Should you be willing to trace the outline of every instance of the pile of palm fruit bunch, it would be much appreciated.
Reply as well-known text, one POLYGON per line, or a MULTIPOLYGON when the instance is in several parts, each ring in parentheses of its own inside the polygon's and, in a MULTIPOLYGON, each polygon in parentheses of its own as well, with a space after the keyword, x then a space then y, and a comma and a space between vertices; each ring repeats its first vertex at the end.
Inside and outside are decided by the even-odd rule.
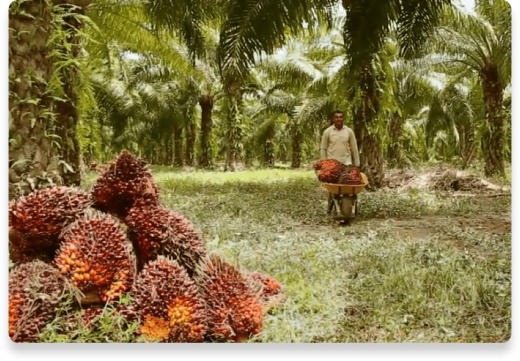
POLYGON ((45 325, 54 319, 65 296, 74 293, 73 302, 76 316, 68 315, 66 328, 84 326, 93 327, 109 306, 129 323, 137 324, 135 335, 159 342, 244 342, 261 331, 265 313, 281 300, 282 286, 277 280, 261 273, 250 273, 229 262, 222 256, 207 252, 202 235, 185 216, 161 205, 159 191, 147 164, 124 150, 102 172, 89 191, 62 186, 37 190, 9 203, 9 227, 10 257, 15 266, 9 277, 9 333, 14 342, 38 342, 38 337, 45 325), (130 302, 121 303, 123 296, 130 298, 130 302))
POLYGON ((351 165, 346 165, 335 159, 325 159, 315 162, 313 166, 320 182, 334 184, 357 185, 363 184, 361 173, 358 167, 351 165))
POLYGON ((38 260, 36 260, 22 264, 12 271, 9 277, 9 289, 8 298, 9 310, 8 314, 9 332, 9 337, 15 342, 34 342, 38 340, 39 334, 48 322, 52 321, 62 304, 66 302, 72 297, 74 297, 74 290, 67 278, 61 275, 57 269, 48 264, 38 260))

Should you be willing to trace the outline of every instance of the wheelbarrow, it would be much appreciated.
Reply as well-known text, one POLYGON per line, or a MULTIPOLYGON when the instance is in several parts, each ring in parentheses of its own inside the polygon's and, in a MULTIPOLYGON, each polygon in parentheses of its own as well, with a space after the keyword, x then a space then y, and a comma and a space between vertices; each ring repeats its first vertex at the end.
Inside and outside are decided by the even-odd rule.
POLYGON ((338 184, 326 183, 322 182, 322 187, 329 192, 328 214, 333 216, 334 219, 347 222, 354 218, 358 214, 359 206, 358 208, 357 196, 368 184, 368 180, 365 174, 361 172, 361 176, 363 183, 359 185, 338 184))

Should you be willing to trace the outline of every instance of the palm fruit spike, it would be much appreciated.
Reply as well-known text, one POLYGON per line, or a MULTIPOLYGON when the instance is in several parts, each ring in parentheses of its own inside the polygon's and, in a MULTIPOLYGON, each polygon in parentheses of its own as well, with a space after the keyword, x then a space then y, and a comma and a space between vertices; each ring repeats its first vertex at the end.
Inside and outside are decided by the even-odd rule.
POLYGON ((24 235, 22 233, 18 232, 13 229, 9 229, 9 258, 16 264, 21 264, 31 262, 35 260, 40 260, 46 263, 50 263, 54 258, 55 253, 58 247, 57 245, 45 238, 42 239, 24 235))
POLYGON ((189 278, 186 272, 176 261, 160 256, 156 260, 146 264, 143 270, 139 274, 132 288, 131 294, 132 302, 139 317, 141 326, 140 333, 152 338, 158 339, 162 342, 203 342, 207 327, 207 314, 205 306, 199 295, 197 287, 193 281, 189 278))
POLYGON ((85 212, 92 205, 92 199, 90 195, 84 191, 69 187, 60 186, 56 187, 40 189, 33 192, 26 196, 10 202, 9 207, 9 225, 12 230, 18 232, 22 235, 27 236, 33 245, 33 251, 41 248, 46 245, 59 243, 59 235, 63 229, 69 224, 73 222, 85 212), (43 242, 43 245, 36 242, 40 240, 43 242))
POLYGON ((102 316, 104 312, 104 308, 85 308, 87 309, 83 309, 81 313, 81 317, 79 321, 81 322, 87 327, 91 326, 91 325, 96 318, 102 316))
POLYGON ((130 237, 134 245, 139 262, 139 269, 146 263, 157 258, 158 254, 173 258, 183 267, 187 270, 189 276, 192 277, 205 254, 205 250, 204 243, 198 233, 194 228, 192 223, 183 216, 175 211, 156 206, 150 205, 145 200, 138 200, 135 205, 129 212, 124 221, 130 230, 130 237))
POLYGON ((258 273, 252 273, 248 275, 248 277, 252 284, 252 288, 256 291, 261 303, 265 314, 269 312, 273 308, 279 305, 283 301, 284 297, 281 284, 275 279, 264 274, 258 273))
POLYGON ((348 166, 345 171, 342 172, 338 180, 338 184, 343 184, 356 185, 363 184, 363 180, 361 176, 361 173, 358 167, 352 166, 348 166))
POLYGON ((9 257, 11 261, 15 264, 19 265, 39 260, 45 263, 52 263, 54 257, 48 254, 52 252, 25 251, 19 248, 10 242, 9 247, 9 257))
POLYGON ((327 159, 325 160, 321 160, 315 163, 314 166, 315 169, 318 173, 318 178, 321 182, 330 183, 337 183, 338 180, 343 171, 346 169, 345 165, 338 161, 334 159, 327 159))
POLYGON ((211 339, 222 340, 232 340, 236 341, 244 335, 249 336, 260 332, 263 322, 263 310, 259 300, 255 295, 250 283, 236 267, 224 261, 223 257, 216 255, 211 255, 206 261, 203 274, 200 278, 201 291, 209 311, 208 335, 211 339))
POLYGON ((313 166, 315 170, 321 170, 335 168, 344 166, 341 162, 335 159, 326 159, 322 160, 319 160, 315 162, 313 166))
POLYGON ((55 259, 55 263, 61 273, 70 278, 76 287, 86 294, 92 292, 98 295, 101 301, 106 302, 118 299, 120 295, 129 290, 135 276, 136 268, 135 256, 132 252, 132 246, 118 220, 109 215, 92 211, 65 229, 62 235, 63 242, 55 259))
POLYGON ((279 295, 281 292, 281 284, 275 279, 264 274, 255 272, 250 274, 250 277, 254 284, 260 288, 260 298, 262 302, 267 302, 271 297, 279 295))
POLYGON ((105 171, 99 177, 92 187, 92 193, 95 203, 95 208, 105 212, 111 213, 119 217, 124 218, 129 210, 137 199, 145 199, 152 204, 159 205, 159 194, 158 189, 145 162, 137 159, 129 151, 123 151, 119 156, 115 158, 105 171))
POLYGON ((48 322, 55 318, 57 312, 66 298, 72 299, 73 288, 65 277, 64 277, 53 267, 40 261, 35 261, 18 266, 13 270, 9 277, 9 336, 15 342, 34 342, 38 341, 39 333, 48 322))

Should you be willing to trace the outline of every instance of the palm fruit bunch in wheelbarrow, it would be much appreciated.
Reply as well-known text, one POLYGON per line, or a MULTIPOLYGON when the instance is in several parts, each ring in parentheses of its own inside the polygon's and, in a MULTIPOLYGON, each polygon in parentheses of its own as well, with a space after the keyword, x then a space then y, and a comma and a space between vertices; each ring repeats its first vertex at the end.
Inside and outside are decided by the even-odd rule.
POLYGON ((328 183, 334 183, 332 184, 338 183, 339 178, 346 169, 345 165, 337 160, 333 159, 327 159, 323 160, 319 160, 314 164, 314 168, 317 172, 318 178, 321 182, 328 183))
POLYGON ((346 167, 346 168, 341 174, 338 180, 338 184, 356 185, 360 185, 364 183, 362 178, 361 173, 358 167, 351 165, 346 167))
POLYGON ((324 183, 336 184, 359 185, 363 184, 361 173, 358 167, 351 165, 347 166, 335 159, 318 160, 314 165, 314 169, 316 170, 319 180, 324 183))
MULTIPOLYGON (((89 191, 66 187, 53 187, 39 190, 11 202, 9 210, 9 234, 11 269, 9 280, 9 335, 14 342, 37 342, 46 339, 47 325, 58 317, 66 323, 58 330, 64 334, 77 332, 80 325, 90 330, 106 323, 98 317, 112 317, 107 309, 113 309, 115 318, 118 314, 132 335, 160 342, 244 342, 261 331, 265 314, 284 299, 281 284, 275 279, 260 273, 249 274, 221 256, 208 254, 202 235, 185 216, 161 205, 158 188, 146 163, 124 150, 101 174, 89 191)), ((320 166, 324 179, 338 178, 345 166, 333 160, 320 166)))

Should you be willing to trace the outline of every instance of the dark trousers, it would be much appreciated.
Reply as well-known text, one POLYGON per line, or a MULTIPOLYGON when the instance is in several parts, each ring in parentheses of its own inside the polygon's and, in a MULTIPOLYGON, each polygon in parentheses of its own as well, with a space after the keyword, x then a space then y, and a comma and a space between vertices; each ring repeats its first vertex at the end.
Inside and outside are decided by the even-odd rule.
MULTIPOLYGON (((332 211, 334 207, 334 203, 333 198, 334 200, 334 195, 332 193, 328 193, 328 213, 329 215, 332 211)), ((354 195, 354 199, 357 201, 357 195, 354 195)), ((357 202, 356 202, 356 206, 357 206, 357 202)), ((356 208, 357 211, 357 207, 356 208)))

